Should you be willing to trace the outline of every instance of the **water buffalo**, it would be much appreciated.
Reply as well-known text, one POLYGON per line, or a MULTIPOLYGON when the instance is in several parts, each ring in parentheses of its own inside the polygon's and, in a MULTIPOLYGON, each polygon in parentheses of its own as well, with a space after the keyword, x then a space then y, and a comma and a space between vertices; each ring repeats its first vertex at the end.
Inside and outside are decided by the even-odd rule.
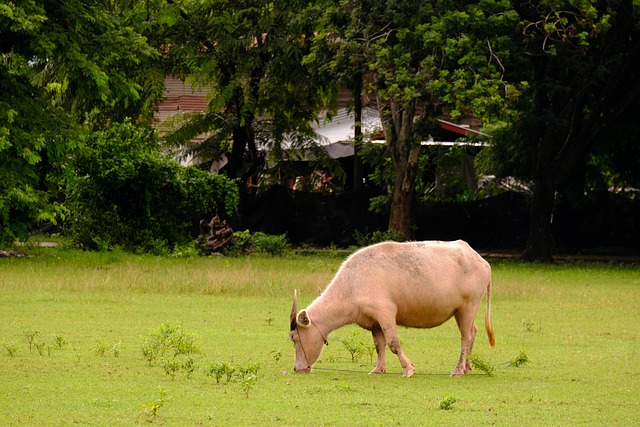
POLYGON ((294 371, 308 373, 320 354, 329 334, 342 326, 354 323, 372 332, 377 355, 377 365, 370 373, 382 373, 386 372, 385 345, 397 356, 403 369, 403 376, 410 377, 416 372, 414 366, 404 353, 397 335, 397 325, 419 328, 434 328, 454 316, 461 334, 461 354, 452 376, 464 375, 472 368, 467 357, 471 355, 477 329, 474 323, 485 289, 487 294, 486 303, 485 326, 491 346, 496 345, 490 314, 491 284, 491 266, 463 240, 453 242, 431 241, 399 243, 385 242, 362 248, 347 258, 323 293, 305 309, 298 311, 296 290, 290 317, 290 337, 295 346, 294 371))

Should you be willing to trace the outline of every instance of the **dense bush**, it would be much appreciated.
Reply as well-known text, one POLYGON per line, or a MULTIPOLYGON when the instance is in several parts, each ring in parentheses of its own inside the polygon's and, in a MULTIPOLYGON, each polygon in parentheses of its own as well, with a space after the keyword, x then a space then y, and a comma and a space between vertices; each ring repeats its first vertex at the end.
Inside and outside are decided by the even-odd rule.
POLYGON ((287 238, 286 234, 278 235, 272 235, 259 232, 252 233, 247 230, 234 233, 232 242, 229 246, 225 248, 225 253, 229 255, 241 255, 253 253, 266 253, 272 255, 281 255, 290 249, 290 244, 287 238))
POLYGON ((158 145, 153 131, 126 122, 121 124, 114 124, 109 130, 96 132, 88 136, 80 153, 74 160, 75 178, 69 182, 67 193, 68 205, 72 212, 64 228, 77 245, 89 249, 106 249, 117 247, 130 251, 160 253, 167 252, 173 247, 191 240, 199 219, 209 218, 217 212, 232 214, 236 211, 239 197, 237 185, 226 177, 210 174, 191 167, 183 167, 163 154, 158 145))

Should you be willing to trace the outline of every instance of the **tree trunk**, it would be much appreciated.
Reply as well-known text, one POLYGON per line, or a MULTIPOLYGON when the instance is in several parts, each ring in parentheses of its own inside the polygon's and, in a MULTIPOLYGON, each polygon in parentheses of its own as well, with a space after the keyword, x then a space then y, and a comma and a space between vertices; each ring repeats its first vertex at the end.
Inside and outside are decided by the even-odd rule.
POLYGON ((247 117, 243 125, 233 129, 232 138, 232 148, 229 156, 227 165, 225 165, 224 170, 227 176, 233 179, 236 178, 241 178, 241 185, 256 171, 261 162, 261 159, 258 152, 256 144, 252 117, 247 117))
POLYGON ((410 178, 411 172, 405 168, 396 166, 395 181, 391 197, 391 203, 389 221, 388 227, 390 231, 394 231, 401 235, 404 239, 409 240, 413 237, 412 218, 415 190, 415 175, 413 179, 410 178))
POLYGON ((232 145, 231 152, 228 158, 228 162, 225 166, 224 169, 227 176, 232 179, 239 178, 243 175, 243 168, 246 149, 248 145, 248 142, 251 136, 251 131, 245 126, 241 127, 237 127, 233 129, 232 138, 232 145))
MULTIPOLYGON (((413 222, 412 217, 414 204, 416 180, 418 169, 418 165, 420 150, 420 145, 414 141, 408 141, 409 136, 402 131, 394 140, 387 139, 387 144, 391 152, 391 156, 394 170, 394 179, 391 200, 389 222, 388 230, 396 232, 406 240, 412 239, 413 235, 413 222)), ((402 119, 402 126, 408 128, 412 127, 412 121, 408 122, 404 121, 409 119, 409 114, 402 119)))
POLYGON ((412 216, 420 150, 419 138, 414 134, 415 103, 399 104, 392 102, 384 103, 378 100, 378 109, 381 119, 385 135, 385 141, 393 163, 394 177, 391 199, 389 222, 389 231, 397 232, 402 237, 408 240, 412 238, 412 216))

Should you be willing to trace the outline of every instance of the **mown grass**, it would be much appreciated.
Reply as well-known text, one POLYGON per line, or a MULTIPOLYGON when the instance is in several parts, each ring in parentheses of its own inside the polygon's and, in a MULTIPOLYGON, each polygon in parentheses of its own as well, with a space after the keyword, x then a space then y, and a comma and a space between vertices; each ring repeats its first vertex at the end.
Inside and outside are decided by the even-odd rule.
POLYGON ((493 377, 478 372, 462 378, 449 378, 459 352, 459 337, 454 321, 432 330, 400 330, 403 347, 419 371, 413 379, 402 379, 396 358, 388 352, 388 375, 365 375, 372 367, 369 333, 351 326, 335 332, 311 375, 290 374, 294 350, 288 340, 288 317, 293 289, 300 289, 302 306, 310 302, 332 277, 345 255, 229 258, 170 258, 108 253, 99 254, 48 248, 29 248, 30 258, 0 259, 0 344, 0 410, 2 425, 128 425, 151 422, 161 425, 469 425, 639 425, 640 368, 637 363, 640 338, 640 267, 599 264, 527 265, 514 262, 494 262, 493 317, 498 346, 491 350, 482 327, 483 308, 479 314, 475 354, 497 368, 493 377), (150 367, 142 356, 141 342, 166 321, 196 333, 200 353, 193 356, 197 368, 190 377, 181 369, 173 379, 157 362, 150 367), (238 367, 259 364, 258 381, 245 389, 239 381, 219 384, 206 374, 207 366, 223 361, 238 367), (363 344, 355 363, 340 339, 363 344), (34 332, 44 344, 42 355, 33 347, 30 351, 27 335, 34 332), (531 360, 523 367, 507 365, 522 353, 531 360), (63 337, 66 342, 59 349, 55 337, 63 337), (98 343, 106 344, 106 351, 99 355, 98 343), (161 402, 153 417, 149 409, 161 402), (12 356, 5 346, 16 348, 12 356))

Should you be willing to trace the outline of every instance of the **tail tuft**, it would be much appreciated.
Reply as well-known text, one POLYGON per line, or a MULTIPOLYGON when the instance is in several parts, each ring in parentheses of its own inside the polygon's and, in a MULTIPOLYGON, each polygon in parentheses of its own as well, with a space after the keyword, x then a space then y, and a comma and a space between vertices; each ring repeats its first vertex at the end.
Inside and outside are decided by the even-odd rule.
POLYGON ((487 287, 486 313, 485 316, 485 326, 488 337, 491 347, 495 347, 495 336, 491 320, 491 278, 487 287))

